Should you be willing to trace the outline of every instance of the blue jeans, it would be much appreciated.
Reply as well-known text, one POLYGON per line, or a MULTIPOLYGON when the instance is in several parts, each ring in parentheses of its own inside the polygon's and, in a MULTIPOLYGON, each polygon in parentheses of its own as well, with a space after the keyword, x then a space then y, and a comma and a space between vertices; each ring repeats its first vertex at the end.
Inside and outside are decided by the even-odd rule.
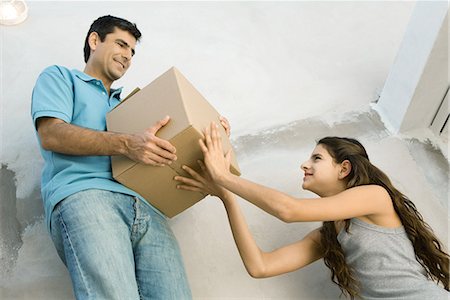
POLYGON ((178 244, 165 218, 161 216, 140 200, 131 196, 102 190, 91 189, 79 192, 66 198, 55 207, 51 217, 51 236, 59 255, 67 267, 70 274, 76 299, 118 299, 122 300, 135 299, 159 299, 170 300, 192 299, 178 244))

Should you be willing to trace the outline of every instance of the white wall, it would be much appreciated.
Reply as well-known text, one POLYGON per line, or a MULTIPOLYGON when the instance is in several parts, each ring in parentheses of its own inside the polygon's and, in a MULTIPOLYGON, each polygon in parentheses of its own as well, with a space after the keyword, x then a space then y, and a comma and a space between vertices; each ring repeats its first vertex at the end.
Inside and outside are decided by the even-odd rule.
POLYGON ((449 50, 448 43, 449 39, 448 6, 448 1, 436 1, 432 2, 419 2, 411 17, 395 62, 392 67, 376 108, 385 116, 384 121, 389 124, 394 132, 405 132, 420 128, 427 128, 432 122, 449 86, 448 72, 449 68, 449 50))
MULTIPOLYGON (((163 3, 159 2, 30 2, 30 19, 17 27, 1 27, 1 69, 0 122, 1 142, 0 163, 6 166, 0 170, 0 299, 65 299, 71 297, 70 282, 42 223, 42 207, 39 191, 40 171, 42 164, 29 114, 31 90, 40 71, 51 63, 83 69, 82 51, 85 34, 92 20, 103 14, 119 15, 137 23, 144 35, 128 74, 116 84, 125 86, 125 94, 137 86, 142 87, 174 64, 220 112, 229 118, 233 128, 233 140, 244 177, 272 186, 297 196, 311 196, 300 188, 300 164, 310 153, 317 138, 326 135, 342 135, 358 137, 365 144, 372 160, 391 176, 394 183, 414 201, 440 237, 447 241, 448 216, 445 212, 447 194, 441 178, 448 175, 448 164, 441 164, 442 153, 436 152, 428 142, 402 139, 386 130, 377 113, 370 109, 370 103, 378 98, 396 54, 415 4, 411 2, 196 2, 163 3), (423 167, 430 167, 432 174, 425 174, 423 167)), ((247 275, 234 246, 223 209, 218 199, 206 199, 170 221, 181 246, 193 294, 196 299, 336 299, 340 291, 330 282, 328 271, 320 261, 300 271, 270 279, 256 280, 247 275)), ((242 206, 258 243, 268 250, 299 239, 318 224, 284 224, 242 201, 242 206)))

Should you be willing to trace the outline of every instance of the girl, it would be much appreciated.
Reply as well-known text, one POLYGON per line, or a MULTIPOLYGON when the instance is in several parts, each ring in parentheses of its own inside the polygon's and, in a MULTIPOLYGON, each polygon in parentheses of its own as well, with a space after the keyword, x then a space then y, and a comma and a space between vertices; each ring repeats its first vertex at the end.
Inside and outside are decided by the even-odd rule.
POLYGON ((427 223, 423 219, 413 203, 393 186, 387 176, 370 162, 364 147, 356 140, 347 138, 327 137, 319 140, 310 158, 301 165, 304 175, 302 187, 318 195, 319 199, 296 199, 283 193, 257 184, 229 173, 230 151, 224 157, 220 138, 215 123, 205 130, 205 140, 199 140, 204 156, 204 162, 199 162, 203 171, 201 175, 187 166, 182 166, 193 178, 176 176, 180 189, 206 193, 220 197, 226 209, 234 238, 245 267, 252 277, 269 277, 297 270, 321 258, 330 269, 332 281, 338 285, 343 294, 351 298, 359 297, 367 299, 449 299, 449 257, 427 223), (233 193, 239 196, 285 222, 323 221, 322 227, 312 231, 301 240, 270 252, 263 252, 256 244, 250 232, 233 193))

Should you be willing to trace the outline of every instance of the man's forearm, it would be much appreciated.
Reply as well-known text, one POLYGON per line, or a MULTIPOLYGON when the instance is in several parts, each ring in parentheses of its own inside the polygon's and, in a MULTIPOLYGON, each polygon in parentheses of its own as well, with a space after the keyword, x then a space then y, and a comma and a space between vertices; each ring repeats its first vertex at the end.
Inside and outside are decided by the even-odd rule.
POLYGON ((126 153, 126 148, 128 135, 103 131, 97 131, 62 122, 44 126, 39 132, 43 148, 54 152, 71 155, 117 155, 126 153))

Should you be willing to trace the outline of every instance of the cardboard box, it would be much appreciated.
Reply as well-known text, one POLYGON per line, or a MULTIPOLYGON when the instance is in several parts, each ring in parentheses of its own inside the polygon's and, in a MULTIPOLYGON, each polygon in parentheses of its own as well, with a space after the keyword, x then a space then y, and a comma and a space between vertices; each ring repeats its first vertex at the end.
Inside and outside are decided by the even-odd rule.
MULTIPOLYGON (((119 182, 138 193, 164 214, 168 217, 173 217, 204 198, 201 193, 180 190, 175 187, 179 183, 173 179, 175 175, 189 176, 180 166, 187 165, 199 171, 197 160, 204 158, 197 140, 204 137, 203 130, 213 121, 219 124, 219 114, 176 68, 171 68, 144 88, 140 90, 137 89, 107 115, 107 125, 108 131, 127 133, 140 133, 168 115, 172 118, 169 123, 157 132, 157 136, 170 142, 177 150, 177 161, 173 162, 170 166, 158 167, 137 163, 124 156, 112 156, 112 167, 113 177, 119 182)), ((219 131, 222 137, 225 153, 232 147, 223 127, 219 126, 219 131)), ((239 168, 233 153, 230 171, 236 175, 240 175, 239 168)))

